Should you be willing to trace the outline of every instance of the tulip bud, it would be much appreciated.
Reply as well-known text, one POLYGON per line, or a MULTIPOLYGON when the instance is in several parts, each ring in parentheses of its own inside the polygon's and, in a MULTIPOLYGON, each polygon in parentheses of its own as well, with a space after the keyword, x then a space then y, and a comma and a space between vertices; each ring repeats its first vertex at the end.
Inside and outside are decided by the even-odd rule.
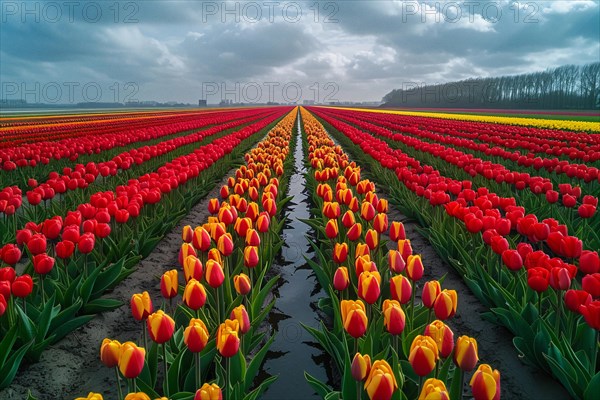
POLYGON ((582 273, 587 274, 591 274, 595 273, 600 272, 600 259, 598 253, 599 252, 586 250, 584 252, 583 250, 579 259, 579 268, 582 273))
POLYGON ((441 358, 447 358, 451 354, 454 347, 454 337, 453 332, 450 327, 444 324, 441 320, 436 320, 426 326, 424 333, 425 336, 429 336, 435 341, 439 351, 441 358))
POLYGON ((132 379, 137 377, 141 372, 144 366, 146 352, 144 348, 138 346, 132 342, 126 342, 121 345, 118 365, 121 372, 125 378, 132 379))
POLYGON ((230 233, 225 233, 219 237, 217 244, 217 247, 220 252, 223 256, 228 256, 233 252, 234 246, 232 237, 230 233))
POLYGON ((244 296, 248 294, 251 290, 251 283, 249 278, 246 274, 242 273, 233 277, 235 290, 240 295, 244 296))
POLYGON ((565 294, 564 299, 566 305, 569 310, 576 313, 579 313, 580 307, 585 306, 592 302, 592 296, 587 291, 583 290, 567 290, 565 294))
POLYGON ((346 289, 347 288, 349 284, 349 280, 348 269, 345 267, 338 267, 334 275, 333 282, 334 289, 338 291, 342 291, 346 289))
POLYGON ((222 267, 220 263, 214 260, 208 260, 206 263, 206 270, 205 275, 206 281, 212 288, 216 288, 220 287, 223 283, 224 279, 224 273, 222 267))
POLYGON ((374 304, 379 297, 380 293, 380 285, 381 279, 380 274, 376 271, 372 272, 368 271, 365 271, 360 274, 358 281, 358 296, 369 304, 374 304))
POLYGON ((389 235, 391 240, 395 242, 406 239, 406 236, 404 226, 402 222, 393 221, 391 224, 390 229, 389 235))
POLYGON ((350 227, 347 232, 347 238, 351 241, 355 241, 359 240, 362 234, 362 227, 361 223, 357 222, 350 227))
POLYGON ((222 392, 218 385, 205 383, 201 388, 197 390, 193 400, 223 400, 222 392))
POLYGON ((356 246, 355 251, 355 257, 356 259, 365 257, 369 257, 367 261, 370 261, 370 256, 369 258, 370 253, 370 249, 369 248, 366 244, 362 243, 358 243, 356 246))
POLYGON ((13 266, 19 262, 21 258, 22 254, 21 250, 17 246, 13 244, 6 244, 0 251, 1 259, 7 264, 13 266))
POLYGON ((502 255, 502 259, 504 263, 510 270, 515 271, 520 270, 523 266, 523 261, 520 255, 517 250, 506 250, 501 253, 502 255))
POLYGON ((244 265, 248 268, 254 268, 258 265, 259 261, 258 247, 252 246, 246 246, 244 250, 244 265))
POLYGON ((478 361, 478 350, 477 341, 473 338, 466 336, 462 336, 458 338, 455 346, 454 357, 454 361, 456 365, 464 371, 468 372, 474 369, 478 361))
POLYGON ((51 257, 44 253, 37 255, 33 257, 33 261, 34 269, 37 274, 44 275, 49 273, 54 267, 55 259, 51 257))
POLYGON ((345 243, 337 243, 334 245, 333 254, 333 261, 338 264, 340 264, 346 261, 348 253, 348 244, 344 242, 345 243))
POLYGON ((183 243, 180 248, 179 254, 178 257, 178 261, 181 266, 183 266, 184 262, 185 259, 190 255, 197 256, 197 254, 194 248, 191 244, 185 243, 183 243))
POLYGON ((59 258, 63 259, 63 260, 68 258, 71 257, 75 249, 75 244, 72 242, 68 240, 64 240, 62 241, 57 243, 55 247, 56 256, 59 258))
POLYGON ((361 217, 366 221, 370 221, 374 219, 376 214, 376 211, 374 207, 370 202, 364 201, 363 202, 361 206, 361 217))
POLYGON ((35 234, 25 243, 30 253, 35 256, 46 252, 47 244, 45 235, 40 234, 35 234))
POLYGON ((186 283, 191 279, 195 279, 199 282, 202 278, 203 274, 203 266, 201 262, 195 255, 190 255, 184 259, 183 269, 186 283))
POLYGON ((582 288, 587 292, 595 299, 600 298, 600 273, 594 273, 586 275, 582 278, 582 288))
POLYGON ((120 354, 121 343, 116 340, 112 340, 105 338, 102 343, 100 351, 100 358, 102 363, 108 368, 112 368, 118 365, 120 354))
POLYGON ((251 228, 250 230, 249 228, 246 234, 245 243, 248 246, 256 246, 256 247, 260 246, 260 238, 259 234, 256 230, 251 228))
POLYGON ((248 313, 244 305, 243 304, 234 308, 230 314, 230 320, 237 320, 239 324, 239 330, 242 335, 248 332, 251 326, 248 313))
POLYGON ((440 293, 436 298, 433 306, 435 315, 438 319, 443 320, 453 317, 455 315, 457 307, 457 293, 455 290, 451 290, 444 289, 440 293))
POLYGON ((355 217, 353 212, 350 209, 343 214, 342 219, 342 223, 347 230, 349 228, 356 223, 355 217))
POLYGON ((554 267, 550 270, 549 283, 552 288, 556 290, 567 290, 571 285, 571 277, 569 272, 567 268, 562 266, 560 267, 554 267))
MULTIPOLYGON (((132 392, 126 395, 124 400, 152 400, 146 393, 142 392, 132 392)), ((165 399, 166 400, 167 399, 163 397, 155 400, 161 400, 165 399)))
POLYGON ((147 291, 145 291, 142 293, 133 294, 130 303, 132 314, 135 320, 140 321, 145 320, 153 311, 153 306, 149 295, 147 291))
POLYGON ((378 247, 379 241, 379 234, 373 229, 369 229, 366 233, 365 238, 365 242, 371 251, 378 247))
MULTIPOLYGON (((5 268, 0 268, 0 281, 7 281, 11 283, 15 280, 16 276, 16 272, 14 268, 12 267, 3 267, 5 268)), ((1 251, 0 249, 0 253, 1 255, 1 251)))
POLYGON ((184 331, 184 342, 190 352, 194 353, 198 353, 202 351, 205 347, 208 341, 209 337, 209 333, 207 328, 203 321, 199 319, 192 318, 189 323, 188 327, 184 331))
POLYGON ((187 283, 184 290, 183 299, 184 303, 191 309, 195 311, 203 307, 206 301, 206 292, 204 287, 198 280, 194 279, 190 279, 187 283))
POLYGON ((4 296, 0 295, 0 317, 3 316, 7 308, 7 302, 4 296))
POLYGON ((92 252, 95 246, 95 238, 94 234, 90 233, 84 233, 79 239, 77 247, 79 252, 83 254, 88 254, 92 252))
POLYGON ((591 328, 596 330, 600 330, 600 300, 595 300, 588 304, 580 306, 579 311, 584 317, 585 321, 591 328))
POLYGON ((424 273, 424 269, 420 255, 410 255, 407 259, 406 271, 408 278, 414 282, 420 280, 424 273))
POLYGON ((270 219, 268 214, 265 214, 261 213, 258 217, 256 221, 256 228, 259 232, 264 233, 268 231, 269 229, 270 223, 270 219))
POLYGON ((406 265, 406 264, 400 253, 396 250, 390 250, 388 253, 388 264, 390 269, 393 273, 400 274, 405 269, 406 265))
POLYGON ((240 344, 239 331, 239 322, 236 320, 227 319, 224 323, 220 324, 217 332, 216 341, 216 346, 220 354, 224 357, 232 357, 238 352, 240 344))
POLYGON ((193 231, 190 225, 185 225, 182 231, 182 240, 187 243, 192 243, 193 231))
POLYGON ((366 381, 364 387, 368 395, 371 400, 390 400, 394 393, 398 389, 398 385, 392 369, 386 360, 376 360, 372 366, 366 381))
POLYGON ((392 299, 397 300, 401 304, 405 304, 409 302, 411 298, 412 292, 412 286, 409 280, 405 276, 401 275, 395 275, 390 280, 390 291, 392 299))
POLYGON ((355 301, 351 300, 342 300, 340 305, 342 321, 345 330, 354 338, 359 338, 365 334, 368 324, 368 320, 366 314, 366 309, 364 303, 360 300, 355 301))
POLYGON ((360 353, 356 353, 353 359, 351 366, 351 373, 354 380, 359 381, 364 381, 368 377, 371 367, 371 360, 369 354, 361 355, 360 353))
POLYGON ((427 308, 432 308, 436 299, 441 292, 441 287, 439 281, 429 281, 424 284, 422 295, 422 299, 423 305, 427 308))
POLYGON ((33 287, 33 281, 30 275, 25 274, 15 278, 11 286, 11 290, 13 295, 18 298, 25 298, 31 294, 33 287))
POLYGON ((178 292, 178 275, 177 270, 173 269, 174 270, 167 271, 162 275, 160 285, 161 293, 164 298, 169 299, 177 296, 178 292))
POLYGON ((398 250, 402 256, 405 262, 408 261, 408 257, 413 254, 411 243, 409 239, 402 239, 398 240, 398 250))
POLYGON ((195 228, 192 234, 192 244, 195 249, 202 251, 206 251, 210 248, 211 244, 211 237, 207 230, 200 226, 195 228))
POLYGON ((433 378, 429 378, 423 383, 421 392, 419 396, 418 400, 451 400, 447 389, 443 381, 433 378))
POLYGON ((481 364, 473 375, 470 381, 470 385, 472 389, 474 400, 499 400, 501 392, 500 387, 500 374, 498 370, 493 370, 488 364, 481 364))
POLYGON ((435 341, 431 337, 419 335, 415 337, 412 343, 409 354, 409 361, 415 372, 418 376, 425 376, 432 372, 439 357, 439 350, 435 341))
POLYGON ((325 231, 326 235, 329 239, 333 239, 336 238, 339 232, 337 221, 338 220, 332 219, 330 219, 327 223, 325 227, 325 231))
POLYGON ((382 233, 386 232, 388 228, 388 219, 387 214, 383 213, 378 213, 380 214, 377 214, 373 222, 373 227, 375 231, 381 234, 382 233))
POLYGON ((403 331, 405 327, 405 314, 401 307, 400 303, 395 300, 390 300, 386 299, 383 303, 384 324, 388 332, 393 335, 400 335, 403 331))

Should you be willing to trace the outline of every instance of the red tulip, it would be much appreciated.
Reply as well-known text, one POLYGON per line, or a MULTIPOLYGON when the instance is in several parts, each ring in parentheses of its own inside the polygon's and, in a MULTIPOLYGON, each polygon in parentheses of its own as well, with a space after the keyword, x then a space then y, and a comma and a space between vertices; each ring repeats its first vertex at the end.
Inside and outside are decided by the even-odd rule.
POLYGON ((338 267, 334 275, 333 279, 333 283, 334 289, 338 291, 342 291, 346 289, 348 287, 349 283, 348 269, 345 267, 338 267))
POLYGON ((33 256, 46 252, 47 245, 45 236, 41 234, 34 234, 29 240, 26 244, 28 249, 33 256))
POLYGON ((582 241, 578 238, 574 236, 566 236, 562 239, 561 246, 561 251, 565 257, 570 258, 577 258, 581 255, 582 251, 582 241))
POLYGON ((401 222, 397 222, 395 221, 391 223, 389 235, 391 240, 397 242, 397 241, 402 239, 402 240, 406 239, 406 236, 404 226, 401 222))
POLYGON ((399 301, 401 304, 405 304, 409 302, 411 298, 412 292, 412 287, 410 281, 405 276, 401 275, 395 275, 390 280, 390 291, 392 299, 399 301))
POLYGON ((581 254, 579 261, 579 268, 582 273, 587 274, 591 274, 595 273, 600 272, 600 259, 597 251, 593 251, 584 250, 581 254))
POLYGON ((441 287, 439 281, 433 280, 434 281, 429 281, 425 283, 423 288, 422 295, 422 301, 424 306, 428 308, 432 308, 438 296, 441 292, 441 287))
POLYGON ((11 287, 12 294, 16 297, 20 298, 24 298, 28 296, 32 292, 33 286, 33 281, 30 275, 26 274, 16 277, 11 287))
POLYGON ((550 271, 549 283, 552 288, 556 290, 567 290, 571 285, 571 277, 567 268, 563 267, 553 267, 550 271))
POLYGON ((0 251, 1 258, 6 264, 14 266, 16 264, 20 261, 22 254, 20 249, 16 245, 12 244, 6 244, 0 251))
POLYGON ((151 340, 158 344, 162 344, 170 340, 173 335, 175 326, 175 322, 169 315, 165 314, 163 310, 158 311, 149 315, 146 322, 147 328, 150 335, 151 340))
POLYGON ((584 316, 585 320, 589 326, 596 330, 600 330, 600 300, 596 300, 586 305, 582 305, 578 311, 584 316))
POLYGON ((592 274, 588 274, 582 278, 582 288, 587 292, 595 299, 600 298, 600 273, 596 273, 592 274))
POLYGON ((517 250, 505 250, 502 254, 502 259, 504 263, 510 270, 515 271, 520 270, 523 266, 523 261, 520 254, 517 250))
POLYGON ((546 291, 549 285, 550 272, 546 268, 540 267, 535 267, 527 270, 527 282, 530 288, 539 293, 546 291))
POLYGON ((0 281, 7 281, 11 283, 15 280, 16 276, 16 272, 14 268, 12 267, 3 267, 5 268, 0 268, 0 281))
POLYGON ((206 273, 205 271, 206 276, 206 280, 209 285, 213 288, 217 288, 221 286, 224 280, 224 273, 220 263, 214 260, 208 260, 205 265, 206 273))
POLYGON ((568 309, 573 312, 579 313, 580 307, 587 305, 593 301, 592 296, 587 291, 583 290, 571 290, 566 291, 564 298, 565 303, 568 309))
POLYGON ((44 253, 34 256, 33 261, 34 269, 37 274, 44 275, 48 273, 53 269, 55 260, 51 257, 44 253))
POLYGON ((95 238, 93 234, 89 233, 84 233, 80 238, 77 246, 80 253, 84 254, 88 254, 92 252, 94 248, 95 244, 95 238))

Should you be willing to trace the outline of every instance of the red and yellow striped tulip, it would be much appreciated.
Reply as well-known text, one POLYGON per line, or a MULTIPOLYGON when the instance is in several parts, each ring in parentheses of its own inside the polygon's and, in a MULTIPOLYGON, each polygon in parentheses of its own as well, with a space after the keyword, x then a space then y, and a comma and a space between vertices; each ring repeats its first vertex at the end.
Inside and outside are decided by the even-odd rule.
POLYGON ((391 366, 384 360, 376 360, 373 364, 368 377, 365 383, 364 387, 368 395, 371 400, 390 400, 394 392, 399 388, 391 366))
POLYGON ((383 213, 378 213, 375 218, 373 222, 373 227, 375 231, 381 234, 382 233, 386 232, 388 228, 388 219, 387 214, 383 213))
POLYGON ((234 287, 237 293, 240 295, 244 296, 248 294, 251 290, 251 283, 249 278, 246 274, 242 273, 239 274, 234 276, 233 279, 234 283, 234 287))
POLYGON ((148 331, 150 335, 151 340, 158 344, 162 344, 170 340, 174 333, 175 323, 173 319, 167 314, 162 310, 161 310, 149 315, 147 321, 147 325, 148 331))
POLYGON ((338 267, 334 275, 333 280, 333 285, 335 290, 341 291, 345 290, 348 286, 349 284, 349 280, 348 269, 345 267, 338 267))
POLYGON ((356 222, 348 229, 347 234, 347 238, 351 241, 356 241, 360 239, 362 234, 362 224, 358 222, 356 222))
POLYGON ((454 352, 454 361, 456 365, 464 371, 468 372, 474 369, 478 361, 478 347, 476 339, 466 336, 462 336, 457 339, 454 352))
POLYGON ((235 231, 239 237, 245 238, 247 234, 248 230, 252 228, 253 224, 251 219, 247 217, 243 217, 245 218, 239 218, 235 221, 234 228, 235 231))
POLYGON ((214 222, 216 223, 211 223, 210 228, 210 234, 211 238, 214 242, 218 243, 219 238, 226 233, 227 233, 227 229, 224 223, 220 222, 214 222))
POLYGON ((239 331, 239 322, 236 320, 227 319, 224 323, 220 324, 216 336, 216 346, 220 354, 224 357, 232 357, 238 352, 240 344, 239 331))
POLYGON ((370 255, 370 250, 368 246, 364 243, 359 243, 356 245, 355 252, 355 259, 357 259, 361 257, 368 256, 370 255))
POLYGON ((203 266, 200 260, 196 256, 190 255, 184 261, 183 269, 186 282, 188 282, 192 279, 201 280, 203 275, 203 266))
MULTIPOLYGON (((253 201, 248 204, 248 207, 246 211, 245 216, 249 218, 254 222, 256 222, 258 217, 260 213, 258 204, 253 201)), ((253 188, 256 193, 256 198, 252 200, 256 200, 257 197, 258 199, 258 193, 255 188, 253 188)), ((253 193, 251 189, 250 194, 253 193)))
POLYGON ((454 290, 443 289, 440 293, 435 299, 433 308, 435 314, 437 318, 441 320, 445 320, 454 316, 456 312, 458 299, 457 298, 457 292, 454 290))
POLYGON ((226 257, 230 255, 233 251, 234 247, 234 245, 232 237, 230 233, 226 233, 222 235, 221 235, 217 243, 217 247, 221 254, 226 257))
POLYGON ((342 300, 340 305, 342 321, 344 328, 353 338, 358 338, 364 335, 368 326, 368 320, 366 314, 366 309, 364 303, 360 300, 342 300))
POLYGON ((399 240, 398 241, 398 250, 402 256, 406 263, 408 261, 408 257, 413 254, 413 251, 410 239, 401 239, 399 240))
POLYGON ((192 241, 193 234, 193 230, 191 226, 189 225, 185 225, 182 231, 182 240, 187 243, 191 243, 192 241))
POLYGON ((194 397, 194 400, 223 400, 222 392, 219 386, 215 383, 211 384, 206 383, 199 389, 198 389, 194 397))
POLYGON ((187 256, 192 255, 196 256, 197 254, 192 244, 187 243, 183 243, 180 248, 180 253, 179 251, 178 259, 179 265, 183 266, 184 261, 187 256))
POLYGON ((194 279, 190 279, 187 283, 183 295, 183 300, 186 305, 191 309, 195 311, 203 307, 206 302, 206 292, 204 287, 198 280, 194 279))
POLYGON ((380 213, 387 213, 388 211, 389 206, 388 205, 388 200, 386 199, 380 199, 376 207, 376 210, 380 213))
POLYGON ((347 229, 349 228, 356 223, 356 220, 354 214, 351 210, 347 210, 343 215, 341 220, 343 225, 347 229))
POLYGON ((409 361, 413 369, 418 376, 425 376, 432 372, 439 357, 439 351, 436 343, 430 336, 417 335, 411 345, 409 356, 409 361))
POLYGON ((443 381, 433 378, 428 378, 423 384, 421 392, 419 396, 418 400, 451 400, 447 389, 443 381))
POLYGON ((223 263, 221 255, 221 252, 216 248, 211 248, 208 253, 208 260, 212 260, 217 262, 217 263, 221 264, 223 263))
POLYGON ((336 238, 339 233, 339 231, 338 224, 336 219, 330 219, 327 223, 325 227, 325 231, 326 235, 329 239, 332 239, 336 238))
POLYGON ((441 292, 441 286, 438 280, 433 280, 425 283, 423 288, 422 295, 422 301, 424 306, 428 308, 432 308, 438 296, 441 292))
POLYGON ((135 320, 140 321, 145 320, 153 311, 153 307, 151 299, 148 292, 145 291, 142 293, 133 294, 130 303, 132 314, 135 320))
POLYGON ((206 270, 205 275, 206 281, 212 288, 216 288, 220 287, 223 283, 224 279, 224 272, 220 263, 214 260, 208 260, 206 263, 206 270))
POLYGON ((230 319, 234 320, 234 319, 238 321, 239 325, 239 330, 242 335, 248 332, 251 326, 251 322, 245 306, 243 304, 234 308, 230 314, 230 319))
POLYGON ((348 244, 344 242, 342 243, 337 243, 334 245, 333 254, 333 261, 338 264, 340 264, 346 261, 348 254, 348 244))
POLYGON ((209 232, 201 226, 194 228, 192 239, 192 243, 195 249, 202 251, 206 251, 210 248, 211 244, 211 237, 209 232))
POLYGON ((401 307, 400 303, 395 300, 390 300, 386 299, 383 303, 383 307, 382 307, 384 318, 384 324, 388 332, 393 335, 400 335, 403 331, 405 327, 405 314, 401 307))
POLYGON ((472 389, 473 396, 475 400, 499 400, 501 392, 500 373, 498 370, 494 370, 487 364, 481 364, 473 375, 470 381, 470 385, 472 389))
POLYGON ((208 205, 208 210, 210 214, 215 215, 219 212, 220 207, 220 203, 218 198, 213 198, 209 200, 208 205))
POLYGON ((244 266, 248 268, 253 268, 257 266, 259 262, 259 258, 258 247, 254 246, 246 246, 244 250, 244 266))
POLYGON ((424 335, 431 337, 436 343, 439 351, 442 358, 447 358, 452 352, 454 348, 454 335, 452 330, 444 322, 439 320, 436 320, 425 327, 424 335))
POLYGON ((144 348, 138 346, 132 342, 126 342, 121 345, 118 367, 125 378, 131 379, 136 378, 141 372, 144 366, 146 352, 144 348))
POLYGON ((398 274, 402 273, 403 272, 406 266, 406 264, 400 253, 396 250, 390 250, 388 253, 388 264, 391 272, 398 274))
POLYGON ((369 229, 366 233, 365 238, 365 242, 369 248, 371 250, 372 250, 376 249, 379 244, 379 234, 373 229, 369 229))
POLYGON ((371 368, 371 360, 369 354, 361 355, 360 353, 356 353, 353 359, 351 366, 351 374, 354 380, 358 381, 362 381, 366 380, 370 372, 371 368))
POLYGON ((261 213, 258 217, 256 221, 256 228, 259 232, 264 233, 268 231, 269 230, 270 222, 269 214, 261 213))
POLYGON ((254 229, 248 229, 245 239, 245 244, 248 246, 260 246, 260 241, 261 243, 259 232, 254 229))
MULTIPOLYGON (((178 271, 174 269, 164 272, 161 278, 160 287, 162 296, 167 299, 170 299, 177 296, 179 287, 178 282, 178 271)), ((194 257, 193 255, 189 257, 194 257)), ((184 264, 185 267, 185 261, 184 264)))
POLYGON ((118 365, 120 354, 121 343, 116 340, 112 340, 105 338, 102 342, 100 352, 100 358, 102 363, 107 367, 112 368, 118 365))
POLYGON ((338 202, 324 202, 322 209, 322 212, 324 216, 330 219, 336 219, 340 216, 341 212, 341 210, 340 206, 338 202))
POLYGON ((406 235, 404 226, 402 222, 394 221, 391 223, 389 235, 391 240, 395 242, 397 242, 400 240, 404 240, 406 239, 406 235))
POLYGON ((380 289, 381 279, 380 274, 376 271, 364 271, 359 275, 358 284, 358 296, 362 299, 369 304, 374 304, 379 297, 380 293, 380 289))
POLYGON ((424 273, 424 267, 422 263, 421 256, 419 255, 409 255, 407 261, 406 272, 409 279, 410 279, 414 282, 420 280, 424 273))
POLYGON ((361 217, 367 222, 372 220, 375 218, 377 211, 376 213, 375 207, 371 203, 367 201, 363 201, 360 208, 361 212, 361 217))
POLYGON ((207 328, 203 321, 199 319, 192 318, 184 331, 184 342, 190 352, 194 353, 198 353, 202 351, 205 347, 208 341, 209 337, 209 333, 207 328))
POLYGON ((412 286, 409 280, 405 276, 401 275, 395 275, 390 280, 390 291, 392 299, 396 300, 402 304, 406 304, 411 300, 412 290, 412 286))

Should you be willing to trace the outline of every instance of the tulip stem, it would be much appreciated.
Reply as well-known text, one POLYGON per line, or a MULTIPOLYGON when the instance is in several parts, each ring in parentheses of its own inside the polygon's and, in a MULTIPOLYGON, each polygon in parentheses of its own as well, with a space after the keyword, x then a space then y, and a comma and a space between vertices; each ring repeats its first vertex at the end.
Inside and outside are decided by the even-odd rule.
POLYGON ((196 376, 196 388, 200 388, 201 380, 201 364, 200 353, 198 353, 200 352, 194 353, 195 364, 196 376))
POLYGON ((419 396, 422 390, 423 382, 423 376, 419 376, 419 382, 417 394, 418 392, 419 396))
POLYGON ((538 295, 538 301, 537 303, 538 307, 538 311, 540 318, 542 315, 542 292, 539 292, 538 295))
POLYGON ((41 292, 42 306, 45 307, 45 298, 44 281, 44 275, 40 275, 40 282, 41 292))
POLYGON ((361 390, 361 381, 357 381, 356 384, 356 398, 357 400, 361 400, 362 391, 361 390))
POLYGON ((118 393, 118 400, 122 400, 123 399, 123 395, 121 385, 118 367, 116 366, 114 367, 118 393))
POLYGON ((555 328, 555 332, 559 335, 560 324, 560 320, 562 316, 562 301, 563 303, 562 295, 562 291, 558 289, 557 294, 557 308, 556 315, 555 328))
POLYGON ((411 330, 415 329, 414 328, 414 319, 415 299, 415 288, 416 282, 413 282, 413 284, 411 288, 411 305, 410 322, 411 330))
POLYGON ((169 386, 168 371, 167 364, 167 360, 166 343, 163 343, 163 358, 164 372, 165 392, 167 399, 169 398, 170 393, 169 386))
MULTIPOLYGON (((147 337, 146 328, 144 320, 143 319, 141 323, 142 329, 142 333, 143 339, 144 349, 148 351, 149 350, 148 348, 147 337)), ((148 354, 147 351, 146 354, 148 354)))
POLYGON ((231 381, 230 372, 230 357, 227 357, 226 360, 226 370, 227 368, 226 374, 227 372, 226 385, 227 383, 226 392, 227 396, 226 397, 227 399, 232 398, 230 391, 230 385, 231 381))
POLYGON ((394 349, 399 355, 398 340, 398 335, 393 335, 393 343, 394 349))
POLYGON ((463 370, 461 368, 460 373, 460 387, 458 400, 462 400, 463 396, 464 386, 465 374, 463 370))
POLYGON ((600 330, 596 330, 596 335, 595 350, 592 355, 592 358, 590 372, 593 377, 596 373, 596 364, 600 341, 600 330))

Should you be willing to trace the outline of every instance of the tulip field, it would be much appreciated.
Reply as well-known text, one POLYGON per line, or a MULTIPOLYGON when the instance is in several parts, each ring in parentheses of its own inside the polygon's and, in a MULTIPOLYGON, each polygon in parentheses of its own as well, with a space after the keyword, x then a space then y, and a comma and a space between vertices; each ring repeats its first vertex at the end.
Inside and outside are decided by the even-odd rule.
POLYGON ((279 106, 269 107, 117 112, 113 113, 0 117, 0 399, 160 399, 191 400, 307 398, 294 393, 294 384, 303 386, 316 398, 331 400, 405 400, 532 398, 543 386, 557 398, 596 399, 600 390, 600 217, 597 211, 600 188, 600 123, 552 119, 372 109, 279 106), (276 340, 285 334, 277 323, 279 301, 310 302, 315 323, 286 315, 298 328, 306 352, 316 349, 323 356, 309 369, 276 340), (293 260, 285 259, 283 249, 295 248, 288 235, 292 218, 300 221, 308 248, 297 253, 315 289, 284 270, 293 260), (491 327, 507 347, 484 340, 481 326, 491 327), (273 360, 283 357, 294 367, 273 371, 273 360), (291 189, 301 187, 307 202, 294 201, 291 189), (311 218, 293 217, 301 206, 311 218))

